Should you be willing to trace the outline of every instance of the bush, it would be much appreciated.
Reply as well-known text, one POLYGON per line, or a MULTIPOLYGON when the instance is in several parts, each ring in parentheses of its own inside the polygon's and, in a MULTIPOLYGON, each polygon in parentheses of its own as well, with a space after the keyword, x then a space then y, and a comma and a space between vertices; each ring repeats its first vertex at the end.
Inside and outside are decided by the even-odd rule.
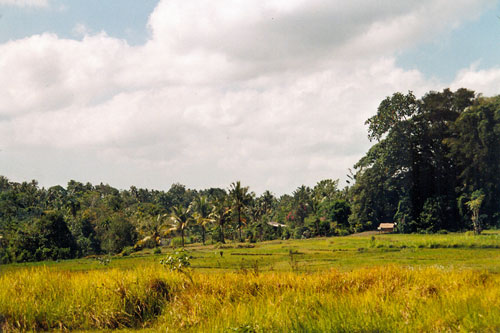
POLYGON ((127 256, 131 255, 134 251, 134 248, 130 246, 128 246, 124 248, 123 249, 121 253, 122 256, 127 256))
POLYGON ((161 254, 162 252, 161 253, 161 248, 160 247, 156 247, 153 252, 155 254, 161 254))
POLYGON ((134 227, 128 219, 123 216, 116 214, 111 217, 105 231, 101 236, 101 243, 103 250, 108 253, 120 253, 124 248, 128 246, 132 246, 136 242, 137 234, 134 227))
POLYGON ((308 228, 303 226, 304 227, 297 227, 294 231, 293 238, 297 239, 301 239, 304 238, 304 234, 308 231, 308 228))
POLYGON ((176 237, 172 239, 171 245, 174 247, 181 247, 182 245, 182 239, 180 237, 176 237))
POLYGON ((164 259, 160 260, 160 264, 164 266, 166 268, 172 271, 182 271, 188 267, 190 266, 190 260, 191 258, 185 250, 176 250, 176 251, 164 259))

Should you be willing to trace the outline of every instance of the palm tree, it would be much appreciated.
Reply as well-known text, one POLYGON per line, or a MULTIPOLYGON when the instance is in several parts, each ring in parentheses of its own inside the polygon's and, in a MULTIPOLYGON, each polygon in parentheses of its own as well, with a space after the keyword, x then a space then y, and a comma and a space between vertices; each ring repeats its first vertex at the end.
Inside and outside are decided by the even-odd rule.
POLYGON ((275 201, 275 198, 273 194, 268 190, 266 190, 262 195, 260 198, 261 198, 261 204, 264 216, 265 214, 269 214, 272 210, 273 205, 275 201))
POLYGON ((174 231, 180 232, 182 241, 182 248, 185 244, 184 239, 184 232, 192 218, 191 215, 190 207, 187 208, 180 204, 173 207, 171 211, 170 217, 170 221, 175 225, 171 230, 176 230, 174 231))
POLYGON ((226 223, 230 220, 231 215, 231 211, 230 206, 226 199, 220 199, 220 198, 213 201, 212 211, 210 217, 216 222, 219 227, 219 240, 221 243, 225 243, 224 234, 224 227, 226 223))
POLYGON ((242 187, 240 181, 238 181, 235 183, 233 182, 230 187, 229 192, 230 196, 232 200, 233 207, 237 215, 237 220, 239 232, 239 236, 240 242, 244 242, 243 241, 241 233, 242 229, 242 224, 246 222, 242 218, 242 213, 243 209, 247 206, 250 201, 251 197, 250 193, 248 191, 249 187, 242 187))
POLYGON ((211 213, 211 209, 209 201, 207 196, 201 195, 196 197, 190 205, 190 209, 194 212, 193 216, 195 223, 201 227, 202 231, 202 239, 203 245, 205 245, 206 225, 214 221, 213 220, 210 215, 211 213))
POLYGON ((155 246, 159 245, 161 241, 161 237, 168 233, 168 232, 172 226, 165 218, 168 215, 164 214, 159 214, 155 217, 153 217, 148 215, 144 217, 138 219, 138 230, 139 234, 143 237, 139 243, 144 243, 146 240, 151 239, 155 242, 155 246))
POLYGON ((479 212, 483 201, 485 197, 484 192, 483 194, 482 190, 477 190, 472 193, 471 200, 465 203, 468 206, 472 213, 472 220, 475 234, 480 234, 481 232, 480 217, 479 212))

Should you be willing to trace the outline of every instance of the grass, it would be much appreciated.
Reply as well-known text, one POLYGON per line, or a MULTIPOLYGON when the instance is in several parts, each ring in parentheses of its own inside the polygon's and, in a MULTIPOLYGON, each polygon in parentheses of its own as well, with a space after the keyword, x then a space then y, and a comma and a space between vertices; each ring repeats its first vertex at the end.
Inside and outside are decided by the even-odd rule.
POLYGON ((127 330, 164 331, 277 332, 304 331, 319 332, 323 331, 356 332, 379 331, 467 331, 498 332, 500 326, 500 233, 496 231, 479 236, 460 234, 434 235, 383 235, 268 242, 253 244, 228 244, 224 246, 189 246, 192 268, 185 273, 170 272, 158 263, 166 256, 143 252, 127 257, 113 257, 107 266, 94 259, 85 259, 1 266, 0 281, 0 291, 0 330, 15 331, 59 329, 68 330, 120 329, 127 330))
MULTIPOLYGON (((334 268, 343 271, 366 267, 394 264, 415 267, 442 266, 447 268, 466 269, 481 269, 500 273, 500 231, 489 231, 479 236, 457 233, 442 235, 425 235, 413 234, 409 235, 389 234, 308 239, 300 240, 273 241, 251 244, 230 243, 222 245, 188 245, 187 249, 192 257, 191 264, 196 271, 218 273, 224 271, 232 271, 246 268, 251 269, 257 265, 260 271, 293 271, 312 272, 334 268), (292 265, 293 260, 297 265, 292 265)), ((94 258, 69 260, 58 262, 49 262, 14 264, 0 266, 0 273, 28 267, 40 266, 58 270, 73 271, 83 271, 114 268, 125 269, 144 264, 154 264, 173 250, 168 248, 162 248, 163 254, 154 254, 152 249, 138 252, 126 257, 113 257, 107 266, 94 258)))

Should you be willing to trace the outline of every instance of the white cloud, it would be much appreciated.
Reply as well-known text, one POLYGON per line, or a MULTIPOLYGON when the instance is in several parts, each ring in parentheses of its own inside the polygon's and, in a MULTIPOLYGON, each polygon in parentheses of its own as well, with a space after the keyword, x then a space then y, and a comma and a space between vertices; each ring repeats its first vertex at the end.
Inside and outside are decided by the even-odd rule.
POLYGON ((479 70, 474 66, 470 67, 470 68, 460 71, 451 86, 454 90, 461 87, 466 87, 470 89, 474 90, 479 93, 482 93, 486 96, 495 96, 500 94, 500 68, 495 68, 479 70))
POLYGON ((369 146, 363 122, 375 111, 380 100, 396 91, 414 90, 418 94, 441 88, 439 83, 427 80, 417 71, 406 71, 396 66, 394 56, 402 48, 445 32, 465 18, 480 12, 490 1, 436 1, 390 1, 380 2, 351 1, 213 1, 205 0, 191 1, 172 0, 160 2, 150 18, 151 40, 140 46, 133 46, 102 33, 91 35, 78 28, 86 36, 80 41, 62 39, 53 34, 44 34, 0 45, 0 86, 8 88, 0 90, 0 142, 9 159, 5 172, 18 178, 36 177, 52 184, 65 181, 69 178, 107 182, 120 187, 134 185, 164 188, 177 181, 193 187, 225 186, 239 178, 258 192, 268 188, 279 193, 292 190, 303 183, 311 185, 323 178, 342 178, 369 146), (20 166, 24 160, 37 165, 35 170, 20 166), (65 170, 55 174, 51 169, 61 167, 65 170))
POLYGON ((24 7, 47 7, 48 5, 48 0, 0 0, 0 5, 6 5, 24 7))

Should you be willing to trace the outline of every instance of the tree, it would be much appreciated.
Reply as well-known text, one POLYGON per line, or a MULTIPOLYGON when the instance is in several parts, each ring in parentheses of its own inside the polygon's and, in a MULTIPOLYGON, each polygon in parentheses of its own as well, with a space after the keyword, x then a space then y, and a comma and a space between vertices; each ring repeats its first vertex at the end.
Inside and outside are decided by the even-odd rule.
POLYGON ((233 210, 236 214, 237 221, 237 225, 239 232, 239 238, 240 242, 243 242, 242 233, 241 234, 243 224, 247 222, 244 220, 242 214, 243 210, 249 203, 251 199, 250 193, 248 192, 249 188, 247 187, 242 187, 240 181, 238 181, 235 183, 233 182, 230 187, 229 192, 230 197, 231 197, 234 210, 233 210))
POLYGON ((33 225, 26 225, 24 229, 19 230, 13 243, 13 250, 15 253, 18 261, 27 261, 55 259, 67 259, 75 257, 77 248, 75 240, 70 232, 62 214, 52 211, 44 213, 41 218, 37 219, 33 225))
POLYGON ((201 227, 202 233, 202 242, 205 246, 206 230, 206 226, 214 221, 213 220, 210 215, 211 213, 211 207, 207 196, 201 195, 196 197, 194 201, 190 205, 190 209, 193 213, 193 219, 196 224, 201 227))
MULTIPOLYGON (((459 184, 457 188, 458 194, 468 198, 477 189, 482 189, 485 196, 482 205, 482 210, 485 217, 483 222, 487 225, 500 225, 500 219, 500 102, 500 96, 496 97, 476 99, 474 104, 465 110, 452 125, 453 133, 445 142, 450 149, 449 155, 457 165, 458 170, 457 177, 459 184)), ((464 220, 469 218, 461 214, 464 220)))
POLYGON ((143 242, 144 243, 146 239, 151 239, 155 247, 161 243, 161 237, 165 235, 171 227, 171 225, 166 217, 166 214, 158 214, 155 216, 147 215, 143 216, 138 219, 138 231, 142 238, 139 243, 143 242))
POLYGON ((129 219, 120 212, 116 213, 113 213, 105 220, 104 231, 101 235, 101 247, 108 253, 114 253, 112 254, 120 253, 125 247, 134 245, 137 239, 137 233, 134 226, 132 224, 129 219))
POLYGON ((170 219, 174 226, 172 229, 181 234, 181 242, 183 248, 185 246, 184 235, 185 231, 188 227, 189 223, 192 219, 191 215, 191 211, 189 207, 187 208, 180 204, 178 204, 171 209, 170 219))
POLYGON ((229 204, 226 199, 222 198, 218 198, 213 201, 212 211, 210 215, 211 219, 216 222, 219 230, 219 242, 225 243, 224 232, 224 228, 226 223, 230 221, 231 213, 231 209, 229 204))
POLYGON ((354 167, 358 170, 354 178, 356 182, 351 191, 353 202, 352 207, 353 213, 349 221, 357 228, 371 224, 372 227, 393 217, 404 218, 405 231, 416 231, 421 224, 429 222, 429 211, 438 212, 434 209, 438 206, 441 211, 438 215, 443 219, 439 225, 448 228, 457 228, 455 221, 459 220, 456 202, 457 175, 459 171, 456 162, 450 154, 450 149, 446 140, 453 136, 453 123, 464 111, 474 103, 474 93, 465 89, 460 89, 455 92, 446 89, 441 92, 430 92, 418 100, 410 91, 407 95, 396 93, 382 101, 376 115, 367 120, 369 127, 369 139, 378 141, 354 167), (429 198, 438 198, 439 203, 428 201, 429 198), (422 215, 425 206, 427 213, 422 215), (404 208, 404 212, 397 209, 404 208))
POLYGON ((485 196, 482 190, 477 190, 472 193, 472 196, 470 201, 466 202, 467 206, 468 206, 472 213, 472 220, 475 234, 480 234, 482 230, 481 228, 479 212, 485 196))

